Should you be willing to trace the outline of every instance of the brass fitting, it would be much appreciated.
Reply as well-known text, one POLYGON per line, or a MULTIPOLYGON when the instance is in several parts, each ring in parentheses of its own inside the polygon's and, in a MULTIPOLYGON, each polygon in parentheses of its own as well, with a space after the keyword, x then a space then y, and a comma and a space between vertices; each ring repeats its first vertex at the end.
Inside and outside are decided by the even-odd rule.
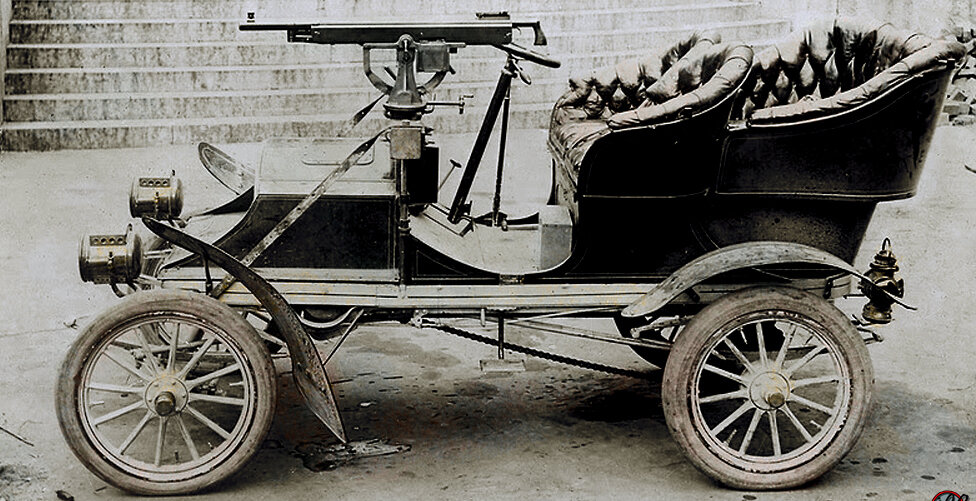
POLYGON ((892 319, 892 305, 894 301, 891 296, 901 298, 904 294, 904 280, 896 274, 899 269, 896 257, 892 251, 890 239, 885 238, 879 251, 875 256, 870 268, 865 274, 870 279, 870 283, 862 279, 858 287, 870 301, 863 307, 862 314, 863 318, 869 322, 878 324, 889 323, 892 319))

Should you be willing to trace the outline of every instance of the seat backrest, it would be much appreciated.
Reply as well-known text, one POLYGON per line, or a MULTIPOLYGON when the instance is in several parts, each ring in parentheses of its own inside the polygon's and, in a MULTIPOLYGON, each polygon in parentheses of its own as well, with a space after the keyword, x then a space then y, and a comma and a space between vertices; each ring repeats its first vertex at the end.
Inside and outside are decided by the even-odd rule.
POLYGON ((553 114, 552 127, 576 120, 603 119, 611 129, 665 122, 706 109, 728 95, 742 82, 750 68, 753 54, 749 47, 741 44, 721 44, 719 34, 699 31, 663 52, 627 60, 610 67, 600 69, 585 77, 570 79, 570 89, 557 101, 553 114))
POLYGON ((948 59, 959 59, 964 53, 963 45, 953 41, 937 40, 913 31, 898 29, 887 23, 841 18, 819 22, 790 34, 783 40, 757 53, 741 104, 733 112, 733 118, 747 118, 754 123, 777 123, 805 119, 845 110, 874 98, 898 83, 948 59))

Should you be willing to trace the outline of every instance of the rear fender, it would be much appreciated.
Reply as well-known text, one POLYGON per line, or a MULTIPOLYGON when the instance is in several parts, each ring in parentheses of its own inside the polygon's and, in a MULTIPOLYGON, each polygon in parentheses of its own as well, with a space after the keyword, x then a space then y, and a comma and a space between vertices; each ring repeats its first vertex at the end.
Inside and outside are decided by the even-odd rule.
MULTIPOLYGON (((683 266, 635 302, 626 307, 622 312, 623 317, 636 317, 649 315, 663 307, 694 286, 708 279, 726 272, 766 265, 797 263, 804 263, 824 265, 847 273, 873 284, 873 282, 847 262, 832 254, 811 246, 789 242, 767 241, 752 241, 733 245, 714 250, 695 259, 683 266)), ((909 309, 915 308, 888 294, 895 302, 909 309)))
POLYGON ((313 412, 343 443, 347 441, 332 389, 319 354, 296 314, 284 298, 271 284, 231 255, 178 229, 150 218, 143 218, 143 222, 149 230, 175 245, 200 255, 205 262, 211 262, 233 276, 251 292, 272 317, 289 349, 296 384, 313 412))

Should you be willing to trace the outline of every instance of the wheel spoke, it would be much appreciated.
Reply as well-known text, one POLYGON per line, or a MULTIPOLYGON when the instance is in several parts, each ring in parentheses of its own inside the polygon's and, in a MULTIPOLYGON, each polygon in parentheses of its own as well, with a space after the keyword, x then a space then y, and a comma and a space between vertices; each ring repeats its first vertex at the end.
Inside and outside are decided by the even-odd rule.
POLYGON ((188 390, 191 390, 195 387, 205 382, 234 372, 240 370, 240 364, 235 363, 195 379, 186 381, 185 384, 188 390))
POLYGON ((745 454, 756 430, 763 413, 760 409, 756 408, 749 424, 745 435, 738 451, 741 454, 745 454))
POLYGON ((806 441, 809 442, 812 440, 812 437, 792 411, 791 411, 786 403, 780 409, 787 417, 797 429, 806 441))
POLYGON ((156 443, 154 464, 158 466, 160 465, 163 451, 167 421, 168 418, 160 417, 156 443))
POLYGON ((769 419, 770 433, 772 440, 773 453, 775 457, 782 455, 782 452, 777 422, 775 414, 776 414, 776 410, 766 411, 769 419))
POLYGON ((144 389, 144 387, 136 387, 120 385, 116 385, 103 383, 89 383, 86 387, 86 389, 90 390, 124 394, 135 393, 141 393, 144 389))
POLYGON ((763 322, 758 322, 760 323, 755 324, 756 328, 757 344, 757 350, 759 354, 759 360, 760 366, 764 369, 768 367, 768 354, 766 350, 763 331, 763 322))
POLYGON ((832 375, 795 380, 792 382, 792 386, 794 389, 806 386, 831 382, 836 382, 840 381, 840 376, 835 374, 836 375, 832 375))
POLYGON ((784 371, 784 375, 789 378, 796 371, 801 368, 825 350, 826 350, 826 346, 822 345, 814 349, 809 352, 789 368, 784 371))
POLYGON ((820 411, 829 415, 833 415, 834 409, 818 403, 794 393, 790 395, 789 401, 794 401, 798 403, 806 406, 813 409, 820 411))
POLYGON ((774 365, 774 370, 781 370, 790 345, 798 327, 797 325, 793 325, 789 333, 784 336, 784 340, 775 360, 774 365))
POLYGON ((751 402, 747 401, 734 411, 720 423, 710 430, 710 433, 717 438, 717 435, 743 414, 754 407, 751 402))
POLYGON ((160 369, 158 365, 158 362, 149 346, 145 331, 147 326, 140 326, 137 330, 136 336, 146 359, 153 375, 157 375, 160 373, 160 369))
POLYGON ((217 424, 192 407, 188 405, 183 409, 186 411, 197 420, 212 430, 224 439, 229 439, 230 433, 225 430, 217 424))
POLYGON ((190 452, 191 456, 193 460, 198 460, 200 456, 198 451, 186 425, 182 418, 182 415, 177 415, 176 420, 178 427, 185 443, 190 452))
POLYGON ((210 402, 229 405, 242 406, 246 403, 245 398, 228 397, 213 395, 190 393, 190 402, 197 401, 210 402))
POLYGON ((175 373, 175 367, 176 357, 178 346, 181 323, 177 323, 175 332, 171 340, 167 361, 166 370, 171 373, 175 373))
POLYGON ((699 398, 699 402, 703 404, 726 400, 736 399, 741 398, 747 398, 748 394, 745 389, 741 389, 736 391, 708 396, 708 397, 699 398))
POLYGON ((149 381, 152 377, 143 373, 133 365, 120 359, 110 351, 106 349, 107 350, 103 351, 104 356, 126 371, 143 381, 149 381))
POLYGON ((217 339, 216 335, 206 340, 203 345, 202 344, 176 377, 180 379, 185 378, 188 373, 194 368, 203 356, 210 348, 217 339))
POLYGON ((144 407, 144 402, 141 398, 140 400, 129 405, 103 415, 97 418, 92 421, 92 426, 98 426, 106 422, 117 418, 144 407))
POLYGON ((752 373, 755 372, 754 368, 751 363, 738 348, 733 344, 727 336, 723 341, 729 348, 739 361, 741 362, 748 372, 752 373))
POLYGON ((704 364, 703 369, 704 370, 711 372, 715 374, 737 382, 745 386, 745 380, 740 376, 731 373, 725 370, 708 364, 704 364))
MULTIPOLYGON (((155 335, 161 340, 165 343, 169 343, 170 337, 168 333, 162 324, 153 323, 151 326, 155 335)), ((160 346, 167 346, 164 344, 160 346)))
POLYGON ((147 410, 146 413, 142 419, 118 448, 117 451, 119 454, 124 455, 126 451, 136 439, 154 415, 151 411, 147 410))

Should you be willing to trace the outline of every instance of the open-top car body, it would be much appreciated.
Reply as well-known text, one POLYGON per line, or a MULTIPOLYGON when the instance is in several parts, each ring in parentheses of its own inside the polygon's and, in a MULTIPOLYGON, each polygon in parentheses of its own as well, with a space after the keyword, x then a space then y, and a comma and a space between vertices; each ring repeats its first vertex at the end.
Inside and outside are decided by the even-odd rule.
POLYGON ((871 93, 836 109, 753 120, 741 117, 745 99, 761 91, 768 72, 749 47, 699 35, 656 57, 656 75, 641 64, 642 83, 624 78, 624 64, 608 84, 576 81, 554 110, 549 140, 553 173, 550 202, 528 216, 508 219, 499 203, 512 81, 529 81, 521 64, 558 67, 559 62, 512 42, 514 34, 530 27, 537 45, 546 43, 539 23, 494 15, 458 23, 390 23, 242 24, 241 30, 282 30, 293 43, 362 44, 365 76, 382 93, 387 125, 367 138, 347 135, 369 106, 333 138, 269 140, 255 172, 210 145, 200 144, 200 159, 237 197, 214 208, 181 218, 180 181, 174 177, 141 177, 133 185, 129 208, 155 236, 142 243, 136 233, 85 236, 80 259, 83 279, 111 285, 124 300, 88 325, 64 361, 57 396, 61 427, 76 455, 96 474, 122 489, 149 494, 195 492, 230 476, 253 455, 271 424, 276 396, 270 350, 289 353, 296 383, 316 416, 343 442, 347 439, 315 340, 336 339, 328 360, 358 324, 397 321, 497 344, 500 359, 508 349, 631 376, 627 371, 510 344, 504 340, 506 321, 546 332, 630 346, 664 372, 662 394, 669 428, 692 462, 712 477, 738 488, 786 488, 823 475, 850 450, 864 426, 873 378, 862 322, 887 322, 904 289, 887 243, 865 274, 852 265, 877 202, 913 196, 959 48, 930 40, 928 58, 871 93), (452 72, 451 55, 472 44, 494 46, 506 54, 501 74, 450 205, 439 203, 441 152, 424 117, 439 107, 464 104, 433 101, 431 91, 452 72), (469 193, 499 116, 501 120, 495 204, 485 215, 470 215, 469 193), (560 316, 614 318, 623 337, 555 323, 560 316), (830 303, 859 289, 869 299, 862 318, 850 319, 830 303), (478 318, 498 326, 495 339, 452 326, 453 318, 478 318), (386 78, 373 71, 371 53, 393 50, 397 68, 386 78))

